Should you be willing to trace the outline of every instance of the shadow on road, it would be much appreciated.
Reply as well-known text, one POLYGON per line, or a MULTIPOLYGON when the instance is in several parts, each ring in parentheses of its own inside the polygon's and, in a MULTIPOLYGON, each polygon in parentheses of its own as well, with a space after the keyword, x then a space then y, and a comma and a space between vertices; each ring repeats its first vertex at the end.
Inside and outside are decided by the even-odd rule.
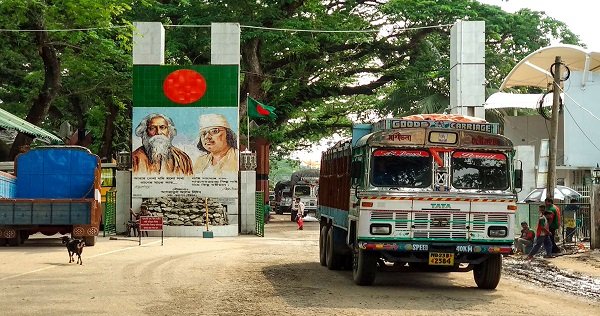
POLYGON ((262 269, 266 278, 273 286, 278 296, 284 299, 292 306, 299 307, 354 308, 368 310, 388 309, 411 310, 461 310, 467 308, 471 310, 473 305, 485 305, 501 296, 495 291, 487 291, 478 289, 473 281, 471 288, 454 282, 449 273, 395 272, 378 272, 375 284, 371 286, 357 286, 352 282, 352 271, 331 271, 316 262, 314 263, 299 263, 269 266, 262 269))

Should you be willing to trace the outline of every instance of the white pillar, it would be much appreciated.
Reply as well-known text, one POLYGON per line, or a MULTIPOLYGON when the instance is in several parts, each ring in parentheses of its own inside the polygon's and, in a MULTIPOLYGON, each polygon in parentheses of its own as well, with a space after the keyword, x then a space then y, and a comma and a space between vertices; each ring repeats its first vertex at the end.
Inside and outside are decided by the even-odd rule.
POLYGON ((135 29, 133 39, 133 65, 159 65, 164 64, 165 34, 164 28, 160 22, 134 22, 135 29))
POLYGON ((256 234, 256 220, 255 216, 256 202, 256 172, 252 170, 250 171, 240 171, 240 199, 241 203, 240 214, 241 212, 240 229, 242 234, 256 234))
POLYGON ((125 223, 129 220, 130 216, 129 212, 131 207, 131 170, 116 170, 116 181, 117 185, 116 190, 117 190, 116 197, 116 219, 115 217, 116 225, 116 231, 119 233, 126 232, 126 227, 125 223))
POLYGON ((481 21, 458 21, 451 29, 450 62, 450 112, 454 114, 468 115, 481 118, 485 118, 484 104, 485 100, 485 22, 481 21))
POLYGON ((211 64, 216 65, 216 64, 227 65, 240 65, 240 27, 239 23, 211 23, 211 64))

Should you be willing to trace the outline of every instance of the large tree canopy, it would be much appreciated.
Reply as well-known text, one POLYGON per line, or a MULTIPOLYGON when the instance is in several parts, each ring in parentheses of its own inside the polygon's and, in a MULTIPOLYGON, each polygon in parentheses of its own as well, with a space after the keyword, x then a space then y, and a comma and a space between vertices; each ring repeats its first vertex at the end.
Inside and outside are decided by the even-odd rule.
MULTIPOLYGON (((236 0, 162 1, 152 0, 130 3, 118 0, 92 1, 33 1, 1 0, 0 5, 0 24, 17 29, 42 28, 65 28, 122 25, 135 21, 159 21, 166 25, 166 57, 169 64, 208 64, 210 60, 210 22, 237 22, 241 24, 242 84, 240 99, 244 103, 246 94, 276 107, 277 121, 259 121, 260 127, 252 133, 269 139, 279 152, 295 149, 350 126, 352 120, 367 120, 370 114, 400 115, 424 111, 436 111, 448 105, 450 25, 458 20, 482 20, 486 22, 486 76, 489 88, 498 88, 501 80, 519 60, 529 53, 556 40, 565 43, 578 44, 578 39, 563 23, 541 13, 528 10, 508 14, 499 8, 469 0, 236 0), (193 28, 176 25, 198 25, 193 28), (41 20, 45 25, 34 25, 41 20)), ((5 33, 0 38, 0 105, 55 130, 60 120, 46 117, 69 119, 77 126, 84 126, 96 134, 94 148, 106 155, 111 148, 127 142, 131 81, 130 34, 126 28, 83 32, 45 33, 5 33), (48 114, 34 117, 31 113, 44 93, 48 94, 48 114), (45 47, 57 56, 60 72, 52 71, 42 53, 45 47)))

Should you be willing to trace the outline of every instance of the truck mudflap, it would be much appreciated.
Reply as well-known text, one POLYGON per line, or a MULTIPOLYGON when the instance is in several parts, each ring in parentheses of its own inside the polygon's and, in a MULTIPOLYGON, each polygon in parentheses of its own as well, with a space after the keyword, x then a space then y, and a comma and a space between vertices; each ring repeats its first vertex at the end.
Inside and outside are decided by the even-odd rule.
POLYGON ((513 250, 511 245, 496 245, 467 243, 443 243, 445 244, 431 243, 405 242, 382 242, 360 241, 358 243, 359 248, 370 251, 388 251, 404 253, 415 253, 444 252, 484 254, 512 254, 513 250))

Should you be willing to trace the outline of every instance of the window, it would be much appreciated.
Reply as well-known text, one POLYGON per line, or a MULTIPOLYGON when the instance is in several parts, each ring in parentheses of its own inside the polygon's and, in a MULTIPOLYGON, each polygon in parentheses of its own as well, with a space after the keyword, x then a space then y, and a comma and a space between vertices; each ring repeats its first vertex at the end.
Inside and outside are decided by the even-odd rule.
POLYGON ((432 181, 432 167, 430 152, 420 150, 378 149, 373 152, 372 160, 371 183, 376 186, 404 187, 409 188, 422 188, 430 186, 432 181))
POLYGON ((296 185, 294 189, 294 195, 295 197, 304 196, 310 196, 311 192, 311 190, 310 186, 304 185, 296 185))
POLYGON ((452 184, 455 188, 462 189, 497 190, 503 190, 509 187, 508 167, 506 155, 499 153, 471 152, 455 152, 452 156, 452 184))

